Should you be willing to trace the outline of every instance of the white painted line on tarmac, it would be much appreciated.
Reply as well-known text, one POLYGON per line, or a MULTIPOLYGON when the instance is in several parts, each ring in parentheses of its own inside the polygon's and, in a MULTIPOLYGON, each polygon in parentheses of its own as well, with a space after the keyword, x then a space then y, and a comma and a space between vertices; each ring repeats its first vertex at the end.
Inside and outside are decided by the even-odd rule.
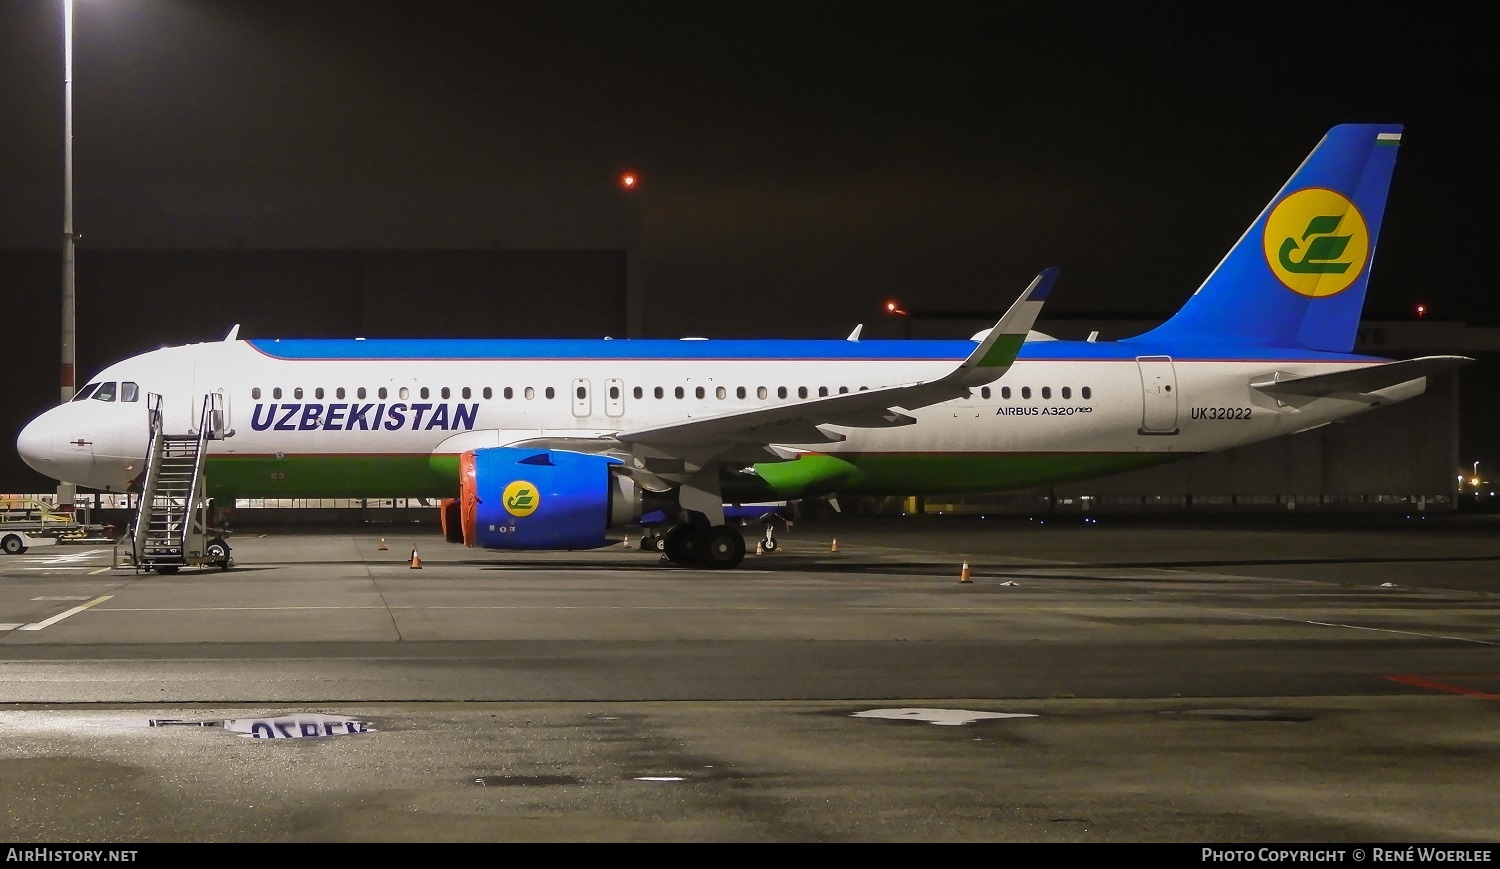
POLYGON ((1468 637, 1462 637, 1424 632, 1339 623, 1326 622, 1277 616, 1267 616, 1255 614, 1238 613, 1246 617, 1289 622, 1317 626, 1332 627, 1374 632, 1448 640, 1494 646, 1500 644, 1494 641, 1468 637))
POLYGON ((43 621, 22 626, 17 630, 37 631, 53 625, 69 617, 113 598, 112 595, 99 597, 43 621))
POLYGON ((32 598, 31 601, 83 601, 91 599, 86 595, 78 596, 41 596, 32 598))
POLYGON ((0 631, 8 631, 20 628, 25 623, 0 623, 0 631))

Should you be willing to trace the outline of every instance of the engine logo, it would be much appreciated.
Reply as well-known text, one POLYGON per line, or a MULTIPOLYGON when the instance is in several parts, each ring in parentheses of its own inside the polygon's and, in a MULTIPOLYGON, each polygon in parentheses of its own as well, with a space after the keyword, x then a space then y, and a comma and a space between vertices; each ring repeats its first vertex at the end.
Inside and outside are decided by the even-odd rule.
POLYGON ((540 497, 537 488, 529 482, 522 480, 518 480, 509 484, 504 490, 502 497, 505 510, 511 515, 518 517, 530 516, 539 507, 540 497))

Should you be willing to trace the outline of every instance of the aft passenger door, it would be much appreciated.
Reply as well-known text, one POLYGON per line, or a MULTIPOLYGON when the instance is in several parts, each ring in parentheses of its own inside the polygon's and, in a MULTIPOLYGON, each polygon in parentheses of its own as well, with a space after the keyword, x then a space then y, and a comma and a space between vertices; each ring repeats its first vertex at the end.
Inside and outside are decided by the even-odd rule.
POLYGON ((1142 356, 1137 359, 1143 394, 1143 421, 1138 433, 1145 435, 1176 435, 1179 430, 1177 424, 1178 407, 1175 371, 1171 357, 1165 356, 1142 356))

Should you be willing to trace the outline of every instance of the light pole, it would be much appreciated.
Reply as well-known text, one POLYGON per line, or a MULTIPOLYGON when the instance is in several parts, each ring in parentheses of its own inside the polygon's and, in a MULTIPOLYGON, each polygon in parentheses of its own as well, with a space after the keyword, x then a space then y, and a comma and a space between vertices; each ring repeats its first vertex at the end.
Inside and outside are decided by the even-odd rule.
MULTIPOLYGON (((75 272, 73 214, 72 78, 73 52, 72 43, 74 0, 63 0, 65 45, 64 106, 64 186, 62 300, 61 333, 61 401, 65 403, 71 400, 76 390, 75 369, 75 272)), ((66 513, 74 510, 75 488, 72 483, 60 482, 57 490, 58 508, 66 513)))
POLYGON ((628 169, 620 174, 618 182, 621 193, 625 198, 629 227, 629 247, 627 251, 626 276, 626 307, 625 314, 627 338, 644 338, 645 317, 644 292, 642 285, 641 253, 642 245, 642 226, 641 179, 639 173, 628 169))

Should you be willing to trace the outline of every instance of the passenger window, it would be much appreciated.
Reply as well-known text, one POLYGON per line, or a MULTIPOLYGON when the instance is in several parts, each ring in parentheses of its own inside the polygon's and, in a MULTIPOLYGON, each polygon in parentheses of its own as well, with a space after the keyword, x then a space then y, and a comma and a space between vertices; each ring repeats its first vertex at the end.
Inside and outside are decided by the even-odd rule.
POLYGON ((430 395, 430 391, 428 387, 421 387, 419 390, 419 394, 421 399, 428 399, 430 395))
POLYGON ((1091 388, 1086 386, 1081 389, 1081 395, 1083 399, 1087 400, 1091 398, 1091 388))
POLYGON ((451 389, 448 387, 443 387, 440 391, 440 395, 442 399, 446 400, 451 397, 451 389))
POLYGON ((758 399, 766 399, 768 395, 767 387, 761 386, 757 388, 756 394, 758 399))
POLYGON ((819 397, 825 397, 829 394, 827 387, 819 387, 818 392, 819 397))
POLYGON ((680 399, 684 398, 685 393, 683 387, 679 386, 675 388, 674 393, 676 398, 680 399))
POLYGON ((482 398, 486 400, 490 400, 493 396, 493 392, 491 387, 484 387, 482 390, 482 398))
POLYGON ((526 387, 524 390, 524 395, 525 399, 530 400, 534 399, 534 387, 526 387))
POLYGON ((1031 399, 1031 389, 1028 385, 1027 387, 1022 387, 1021 392, 1021 397, 1024 399, 1031 399))
POLYGON ((510 401, 513 397, 513 389, 510 387, 505 387, 503 391, 503 398, 510 401))
POLYGON ((335 393, 336 398, 342 400, 346 398, 346 391, 344 387, 337 387, 335 393))
POLYGON ((654 397, 661 400, 664 396, 664 391, 662 387, 659 386, 654 388, 654 397))
POLYGON ((303 399, 304 393, 303 388, 299 387, 294 389, 294 398, 299 399, 303 399))
POLYGON ((553 399, 555 396, 555 389, 552 387, 547 387, 545 390, 545 397, 548 399, 553 399))
POLYGON ((409 399, 410 395, 409 387, 400 387, 398 390, 398 397, 404 400, 409 399))
POLYGON ((365 387, 359 387, 356 391, 356 397, 359 399, 365 399, 367 396, 367 391, 365 387))
POLYGON ((122 382, 120 400, 124 402, 136 402, 139 398, 139 388, 137 384, 133 382, 122 382))
POLYGON ((986 399, 991 399, 991 388, 987 386, 981 388, 980 392, 981 398, 986 399))
POLYGON ((737 386, 736 395, 738 399, 745 399, 747 394, 745 387, 742 386, 738 387, 737 386))
POLYGON ((1043 387, 1041 390, 1041 397, 1044 399, 1051 399, 1051 391, 1050 387, 1043 387))
POLYGON ((388 397, 388 391, 386 387, 380 387, 377 391, 377 395, 379 399, 383 400, 388 397))
POLYGON ((463 387, 461 394, 462 398, 466 400, 471 398, 472 393, 470 387, 463 387))
POLYGON ((1061 390, 1061 397, 1064 399, 1071 399, 1071 387, 1063 387, 1061 390))
POLYGON ((798 388, 798 397, 803 399, 807 398, 808 394, 808 390, 806 386, 798 388))
POLYGON ((849 392, 848 387, 844 386, 840 386, 838 390, 838 394, 846 394, 849 392))
POLYGON ((272 395, 273 399, 282 399, 282 388, 277 387, 273 388, 272 395))
POLYGON ((108 402, 114 402, 116 398, 117 383, 112 382, 106 382, 99 385, 99 389, 93 395, 93 399, 108 402))
POLYGON ((1001 389, 1001 398, 1008 400, 1011 398, 1011 388, 1008 386, 1003 386, 1001 389))
POLYGON ((576 389, 575 395, 578 400, 582 400, 586 398, 586 391, 584 387, 578 386, 576 389))
POLYGON ((778 398, 786 399, 788 394, 786 386, 782 386, 777 388, 777 392, 778 398))
POLYGON ((705 396, 705 388, 700 386, 695 389, 695 397, 698 399, 703 399, 705 396))
POLYGON ((725 388, 721 386, 716 388, 716 398, 721 399, 725 399, 727 396, 727 392, 725 388))
POLYGON ((251 389, 251 395, 252 399, 257 400, 261 399, 261 389, 258 387, 256 387, 251 389))
POLYGON ((320 387, 315 389, 314 395, 316 399, 320 400, 324 398, 325 393, 323 388, 320 387))

